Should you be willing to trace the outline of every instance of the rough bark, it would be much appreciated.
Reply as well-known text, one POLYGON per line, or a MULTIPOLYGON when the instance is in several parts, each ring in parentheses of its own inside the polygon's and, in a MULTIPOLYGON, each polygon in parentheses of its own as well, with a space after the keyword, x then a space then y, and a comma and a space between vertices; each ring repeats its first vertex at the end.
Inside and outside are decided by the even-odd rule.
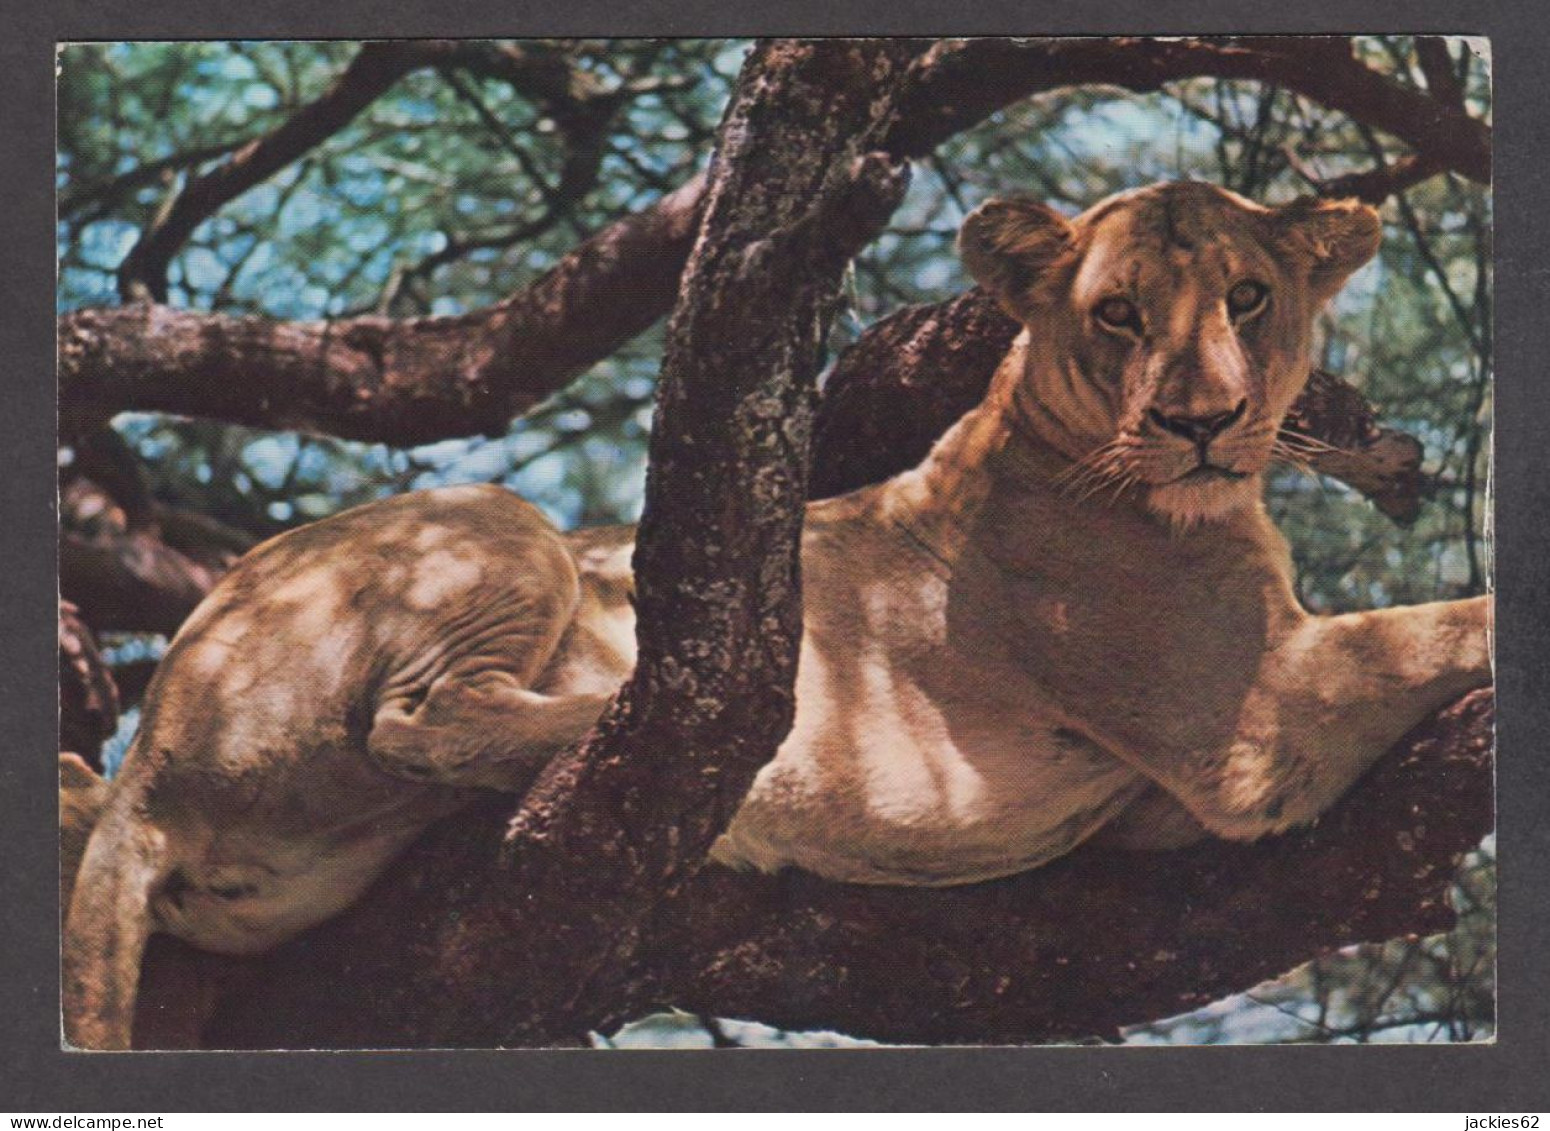
POLYGON ((976 288, 942 303, 906 307, 877 322, 841 354, 826 379, 815 431, 812 486, 813 498, 826 498, 881 481, 918 464, 938 438, 967 411, 982 400, 995 371, 1020 329, 986 292, 976 288))
MULTIPOLYGON (((656 910, 650 948, 636 957, 629 1005, 637 1011, 672 1006, 799 1029, 825 1028, 887 1041, 1024 1043, 1114 1037, 1120 1027, 1186 1011, 1342 945, 1447 930, 1454 918, 1445 898, 1458 859, 1492 827, 1491 693, 1478 691, 1415 729, 1313 828, 1250 845, 1213 841, 1168 853, 1129 853, 1087 846, 1043 869, 1001 881, 937 891, 836 885, 796 872, 771 877, 706 868, 656 910)), ((504 965, 505 930, 550 931, 552 923, 512 912, 498 920, 481 913, 508 804, 493 800, 432 830, 353 910, 259 962, 225 964, 225 989, 198 1041, 210 1047, 480 1046, 501 1040, 514 970, 504 965)), ((177 993, 146 999, 146 1018, 187 1009, 177 993)), ((157 955, 169 984, 190 956, 163 946, 157 955)), ((551 1044, 580 1034, 550 1034, 551 1044)))
MULTIPOLYGON (((876 323, 840 356, 825 383, 814 439, 813 497, 823 498, 883 480, 919 463, 939 436, 980 399, 1020 327, 977 287, 946 302, 905 308, 876 323)), ((1358 391, 1334 375, 1316 370, 1286 419, 1285 429, 1329 447, 1308 456, 1308 467, 1351 485, 1397 522, 1408 523, 1418 515, 1425 483, 1420 468, 1423 448, 1412 436, 1379 426, 1373 409, 1358 391)))

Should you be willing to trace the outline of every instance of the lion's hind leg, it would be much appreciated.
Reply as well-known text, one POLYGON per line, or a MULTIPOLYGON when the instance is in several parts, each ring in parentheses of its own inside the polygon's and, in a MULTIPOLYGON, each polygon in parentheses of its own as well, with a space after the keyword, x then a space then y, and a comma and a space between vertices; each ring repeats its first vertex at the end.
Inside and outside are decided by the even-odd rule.
POLYGON ((609 700, 608 694, 544 695, 525 687, 508 671, 486 671, 466 678, 454 673, 435 682, 423 698, 390 699, 376 712, 367 749, 384 771, 416 781, 517 792, 525 788, 547 760, 586 733, 609 700))
POLYGON ((580 605, 580 578, 569 548, 533 512, 524 528, 508 533, 499 560, 487 564, 478 587, 456 594, 437 612, 428 647, 434 660, 410 660, 381 690, 367 742, 368 752, 385 771, 415 781, 520 792, 548 759, 586 733, 610 698, 591 689, 580 695, 544 683, 544 672, 555 660, 580 605))

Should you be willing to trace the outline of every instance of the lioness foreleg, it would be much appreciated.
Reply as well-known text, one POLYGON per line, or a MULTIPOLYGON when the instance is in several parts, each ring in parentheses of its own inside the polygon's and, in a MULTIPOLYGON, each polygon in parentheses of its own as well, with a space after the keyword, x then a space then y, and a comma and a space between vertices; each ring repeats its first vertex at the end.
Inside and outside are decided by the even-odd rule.
POLYGON ((545 695, 526 688, 509 672, 487 671, 468 677, 449 675, 435 682, 424 696, 388 699, 376 713, 368 741, 369 752, 387 772, 418 781, 516 792, 525 788, 537 771, 555 754, 586 733, 610 699, 607 694, 545 695))
POLYGON ((1213 833, 1245 840, 1308 823, 1330 807, 1378 758, 1426 716, 1469 691, 1491 683, 1490 597, 1469 599, 1311 619, 1268 655, 1258 683, 1246 703, 1232 740, 1225 748, 1194 753, 1179 781, 1165 783, 1213 833))

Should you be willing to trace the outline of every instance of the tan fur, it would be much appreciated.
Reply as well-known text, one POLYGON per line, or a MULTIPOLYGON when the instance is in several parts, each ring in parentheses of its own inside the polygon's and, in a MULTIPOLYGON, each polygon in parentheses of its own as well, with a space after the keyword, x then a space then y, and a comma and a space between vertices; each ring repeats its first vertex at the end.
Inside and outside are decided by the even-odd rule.
MULTIPOLYGON (((795 864, 839 881, 956 884, 1022 871, 1061 855, 1100 829, 1126 846, 1170 846, 1207 831, 1245 840, 1314 819, 1417 719, 1490 677, 1485 599, 1326 618, 1308 616, 1294 599, 1287 548, 1258 501, 1278 422, 1300 388, 1315 311, 1376 248, 1377 219, 1363 206, 1302 204, 1270 211, 1208 186, 1180 184, 1121 195, 1070 222, 1039 206, 995 201, 968 219, 962 241, 968 266, 1028 328, 999 370, 984 404, 954 427, 919 468, 879 486, 809 507, 803 546, 806 609, 795 726, 713 852, 723 863, 771 870, 795 864), (1227 311, 1226 294, 1245 277, 1269 286, 1268 303, 1245 317, 1227 311), (1120 295, 1136 309, 1135 330, 1098 324, 1095 304, 1120 295), (1176 429, 1232 418, 1203 443, 1176 429)), ((527 504, 496 488, 456 488, 389 499, 281 537, 244 558, 177 637, 151 689, 145 721, 87 854, 65 938, 66 1004, 70 1039, 91 1048, 126 1044, 140 947, 152 929, 228 954, 262 950, 343 908, 427 822, 464 804, 469 786, 519 790, 553 752, 582 734, 635 661, 627 528, 558 536, 527 504)))
POLYGON ((98 821, 108 794, 108 783, 76 753, 61 752, 59 758, 60 787, 59 802, 60 834, 60 905, 62 909, 69 907, 78 871, 90 836, 98 821))

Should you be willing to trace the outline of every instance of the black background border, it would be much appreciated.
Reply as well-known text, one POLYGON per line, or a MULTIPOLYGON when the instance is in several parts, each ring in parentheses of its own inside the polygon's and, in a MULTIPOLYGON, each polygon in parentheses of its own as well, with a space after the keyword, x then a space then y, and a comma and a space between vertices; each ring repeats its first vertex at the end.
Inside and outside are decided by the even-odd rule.
POLYGON ((1542 677, 1550 628, 1547 612, 1550 401, 1540 394, 1550 317, 1550 249, 1546 245, 1550 114, 1545 111, 1550 38, 1542 0, 1362 0, 1046 3, 1023 0, 810 0, 760 3, 461 0, 449 5, 383 0, 238 0, 102 2, 11 0, 0 22, 0 186, 0 404, 0 639, 10 644, 0 674, 0 1109, 13 1111, 550 1110, 1313 1110, 1532 1111, 1550 1108, 1550 777, 1545 750, 1550 708, 1542 677), (603 1053, 594 1051, 64 1054, 57 1049, 56 725, 54 479, 53 47, 57 40, 572 35, 1361 33, 1365 30, 1489 35, 1496 88, 1496 553, 1499 637, 1500 1019, 1497 1043, 1473 1046, 956 1049, 603 1053))

